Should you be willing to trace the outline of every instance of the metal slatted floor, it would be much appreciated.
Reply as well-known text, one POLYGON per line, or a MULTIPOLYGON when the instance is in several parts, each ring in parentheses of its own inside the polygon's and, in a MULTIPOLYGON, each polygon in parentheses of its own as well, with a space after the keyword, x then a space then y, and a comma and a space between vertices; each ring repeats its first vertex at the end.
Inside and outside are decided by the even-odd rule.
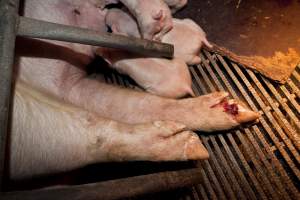
MULTIPOLYGON (((201 184, 195 186, 191 188, 143 197, 142 199, 243 199, 300 199, 299 185, 300 171, 299 172, 300 125, 299 119, 300 113, 300 67, 299 65, 285 85, 276 84, 261 76, 243 68, 221 56, 204 50, 201 54, 202 62, 200 65, 190 67, 193 80, 193 89, 197 95, 205 94, 216 91, 228 91, 233 98, 237 98, 243 100, 252 109, 261 113, 259 122, 250 126, 237 129, 226 132, 207 134, 199 132, 201 138, 210 155, 210 159, 205 161, 194 162, 202 176, 201 184)), ((107 82, 133 88, 137 88, 135 84, 129 78, 113 74, 105 77, 107 82)))

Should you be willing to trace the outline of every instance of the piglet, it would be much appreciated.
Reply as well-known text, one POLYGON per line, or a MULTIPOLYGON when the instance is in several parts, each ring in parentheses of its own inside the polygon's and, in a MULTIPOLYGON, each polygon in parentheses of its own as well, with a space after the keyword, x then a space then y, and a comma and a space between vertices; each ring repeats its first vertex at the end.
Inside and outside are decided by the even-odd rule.
POLYGON ((171 60, 159 58, 150 58, 140 57, 128 53, 123 51, 110 49, 102 49, 98 50, 98 54, 105 58, 106 61, 115 69, 120 73, 129 75, 132 78, 142 87, 148 92, 157 95, 164 97, 173 98, 178 98, 183 97, 188 95, 195 96, 191 87, 192 82, 190 73, 187 66, 182 60, 178 59, 173 59, 171 60))

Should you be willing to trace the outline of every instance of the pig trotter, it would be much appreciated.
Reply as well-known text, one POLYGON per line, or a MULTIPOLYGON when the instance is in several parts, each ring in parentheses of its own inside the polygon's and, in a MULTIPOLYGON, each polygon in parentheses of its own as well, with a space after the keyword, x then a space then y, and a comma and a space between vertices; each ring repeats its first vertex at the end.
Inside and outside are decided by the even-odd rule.
POLYGON ((174 103, 176 108, 169 108, 171 109, 175 109, 175 114, 170 116, 167 115, 166 118, 173 118, 173 120, 177 121, 184 124, 188 124, 192 130, 198 130, 210 132, 213 131, 225 130, 233 128, 243 123, 249 122, 255 120, 259 117, 259 114, 255 112, 250 110, 241 103, 232 99, 227 101, 228 93, 224 92, 217 92, 201 96, 196 98, 184 99, 177 101, 179 102, 174 103))

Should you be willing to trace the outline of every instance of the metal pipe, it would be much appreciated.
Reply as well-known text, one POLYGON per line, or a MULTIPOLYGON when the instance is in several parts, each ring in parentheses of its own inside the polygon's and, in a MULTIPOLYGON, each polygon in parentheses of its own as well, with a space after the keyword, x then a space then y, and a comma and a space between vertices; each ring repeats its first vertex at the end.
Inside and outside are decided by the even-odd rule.
POLYGON ((58 24, 24 17, 20 17, 18 29, 18 35, 26 37, 47 39, 54 40, 85 44, 89 45, 105 47, 121 49, 140 54, 145 55, 157 57, 163 57, 172 58, 174 53, 174 49, 173 45, 169 44, 163 43, 142 39, 131 37, 122 36, 109 33, 101 33, 97 31, 81 28, 58 24))
POLYGON ((90 199, 94 199, 109 200, 133 197, 135 197, 146 194, 175 189, 179 187, 183 187, 190 186, 196 183, 198 183, 202 180, 201 171, 197 168, 183 170, 158 173, 126 178, 102 182, 76 186, 47 189, 28 191, 13 192, 9 193, 4 193, 2 197, 5 200, 19 199, 26 200, 50 200, 54 199, 58 200, 71 199, 81 200, 90 199))
POLYGON ((11 90, 14 55, 15 42, 16 32, 17 14, 19 6, 19 0, 0 0, 0 190, 2 189, 3 183, 4 172, 5 158, 5 152, 7 139, 8 125, 8 119, 10 103, 11 90))

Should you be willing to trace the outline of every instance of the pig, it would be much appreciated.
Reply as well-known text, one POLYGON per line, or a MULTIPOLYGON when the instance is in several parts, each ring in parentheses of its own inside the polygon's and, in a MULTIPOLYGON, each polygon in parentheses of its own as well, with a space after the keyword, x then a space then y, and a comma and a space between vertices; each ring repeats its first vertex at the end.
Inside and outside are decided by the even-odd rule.
MULTIPOLYGON (((92 46, 47 40, 18 38, 16 45, 16 54, 14 70, 14 80, 16 80, 16 88, 14 92, 14 97, 12 123, 12 132, 10 145, 10 172, 14 178, 46 174, 69 170, 88 164, 96 162, 131 160, 178 160, 207 158, 207 154, 201 144, 200 140, 191 130, 215 131, 229 129, 237 126, 242 123, 257 119, 259 115, 234 100, 227 100, 228 93, 222 92, 213 93, 195 98, 179 99, 171 99, 105 84, 89 78, 86 73, 86 65, 95 57, 92 46), (181 153, 185 150, 177 147, 187 143, 186 155, 181 153), (165 140, 158 136, 167 136, 165 140), (176 155, 175 150, 181 151, 176 155)), ((24 16, 68 25, 88 28, 106 32, 104 18, 106 11, 96 6, 93 1, 67 0, 26 0, 24 6, 24 16)))
POLYGON ((144 39, 153 39, 159 41, 162 37, 164 35, 172 29, 173 25, 171 12, 169 8, 166 3, 162 0, 120 0, 128 9, 137 20, 141 32, 144 39))
POLYGON ((188 0, 164 0, 165 3, 170 7, 173 14, 177 12, 177 11, 181 9, 187 4, 188 0))
MULTIPOLYGON (((162 42, 169 43, 174 45, 174 57, 180 59, 184 60, 188 65, 193 65, 198 64, 202 61, 198 55, 203 44, 207 46, 208 48, 212 48, 212 45, 208 41, 205 33, 200 26, 190 19, 173 19, 173 29, 163 36, 161 40, 162 42)), ((140 37, 137 26, 136 21, 126 12, 119 9, 110 9, 107 13, 105 20, 106 25, 110 27, 115 34, 119 34, 123 35, 136 37, 140 37)))
POLYGON ((104 49, 100 49, 97 54, 102 56, 110 65, 120 73, 129 75, 132 78, 143 88, 148 92, 157 95, 164 97, 171 98, 179 98, 187 96, 194 96, 194 93, 191 87, 192 83, 191 76, 189 72, 188 68, 184 61, 177 59, 167 60, 169 59, 155 58, 148 58, 136 56, 121 50, 104 49))
POLYGON ((90 164, 101 162, 115 162, 140 160, 161 161, 178 160, 201 159, 207 159, 209 155, 197 136, 194 132, 186 130, 186 126, 180 123, 169 121, 155 121, 147 123, 132 125, 126 124, 103 118, 94 113, 61 101, 52 96, 33 87, 21 81, 17 81, 15 89, 13 105, 10 161, 10 177, 16 180, 29 178, 71 170, 90 164))

